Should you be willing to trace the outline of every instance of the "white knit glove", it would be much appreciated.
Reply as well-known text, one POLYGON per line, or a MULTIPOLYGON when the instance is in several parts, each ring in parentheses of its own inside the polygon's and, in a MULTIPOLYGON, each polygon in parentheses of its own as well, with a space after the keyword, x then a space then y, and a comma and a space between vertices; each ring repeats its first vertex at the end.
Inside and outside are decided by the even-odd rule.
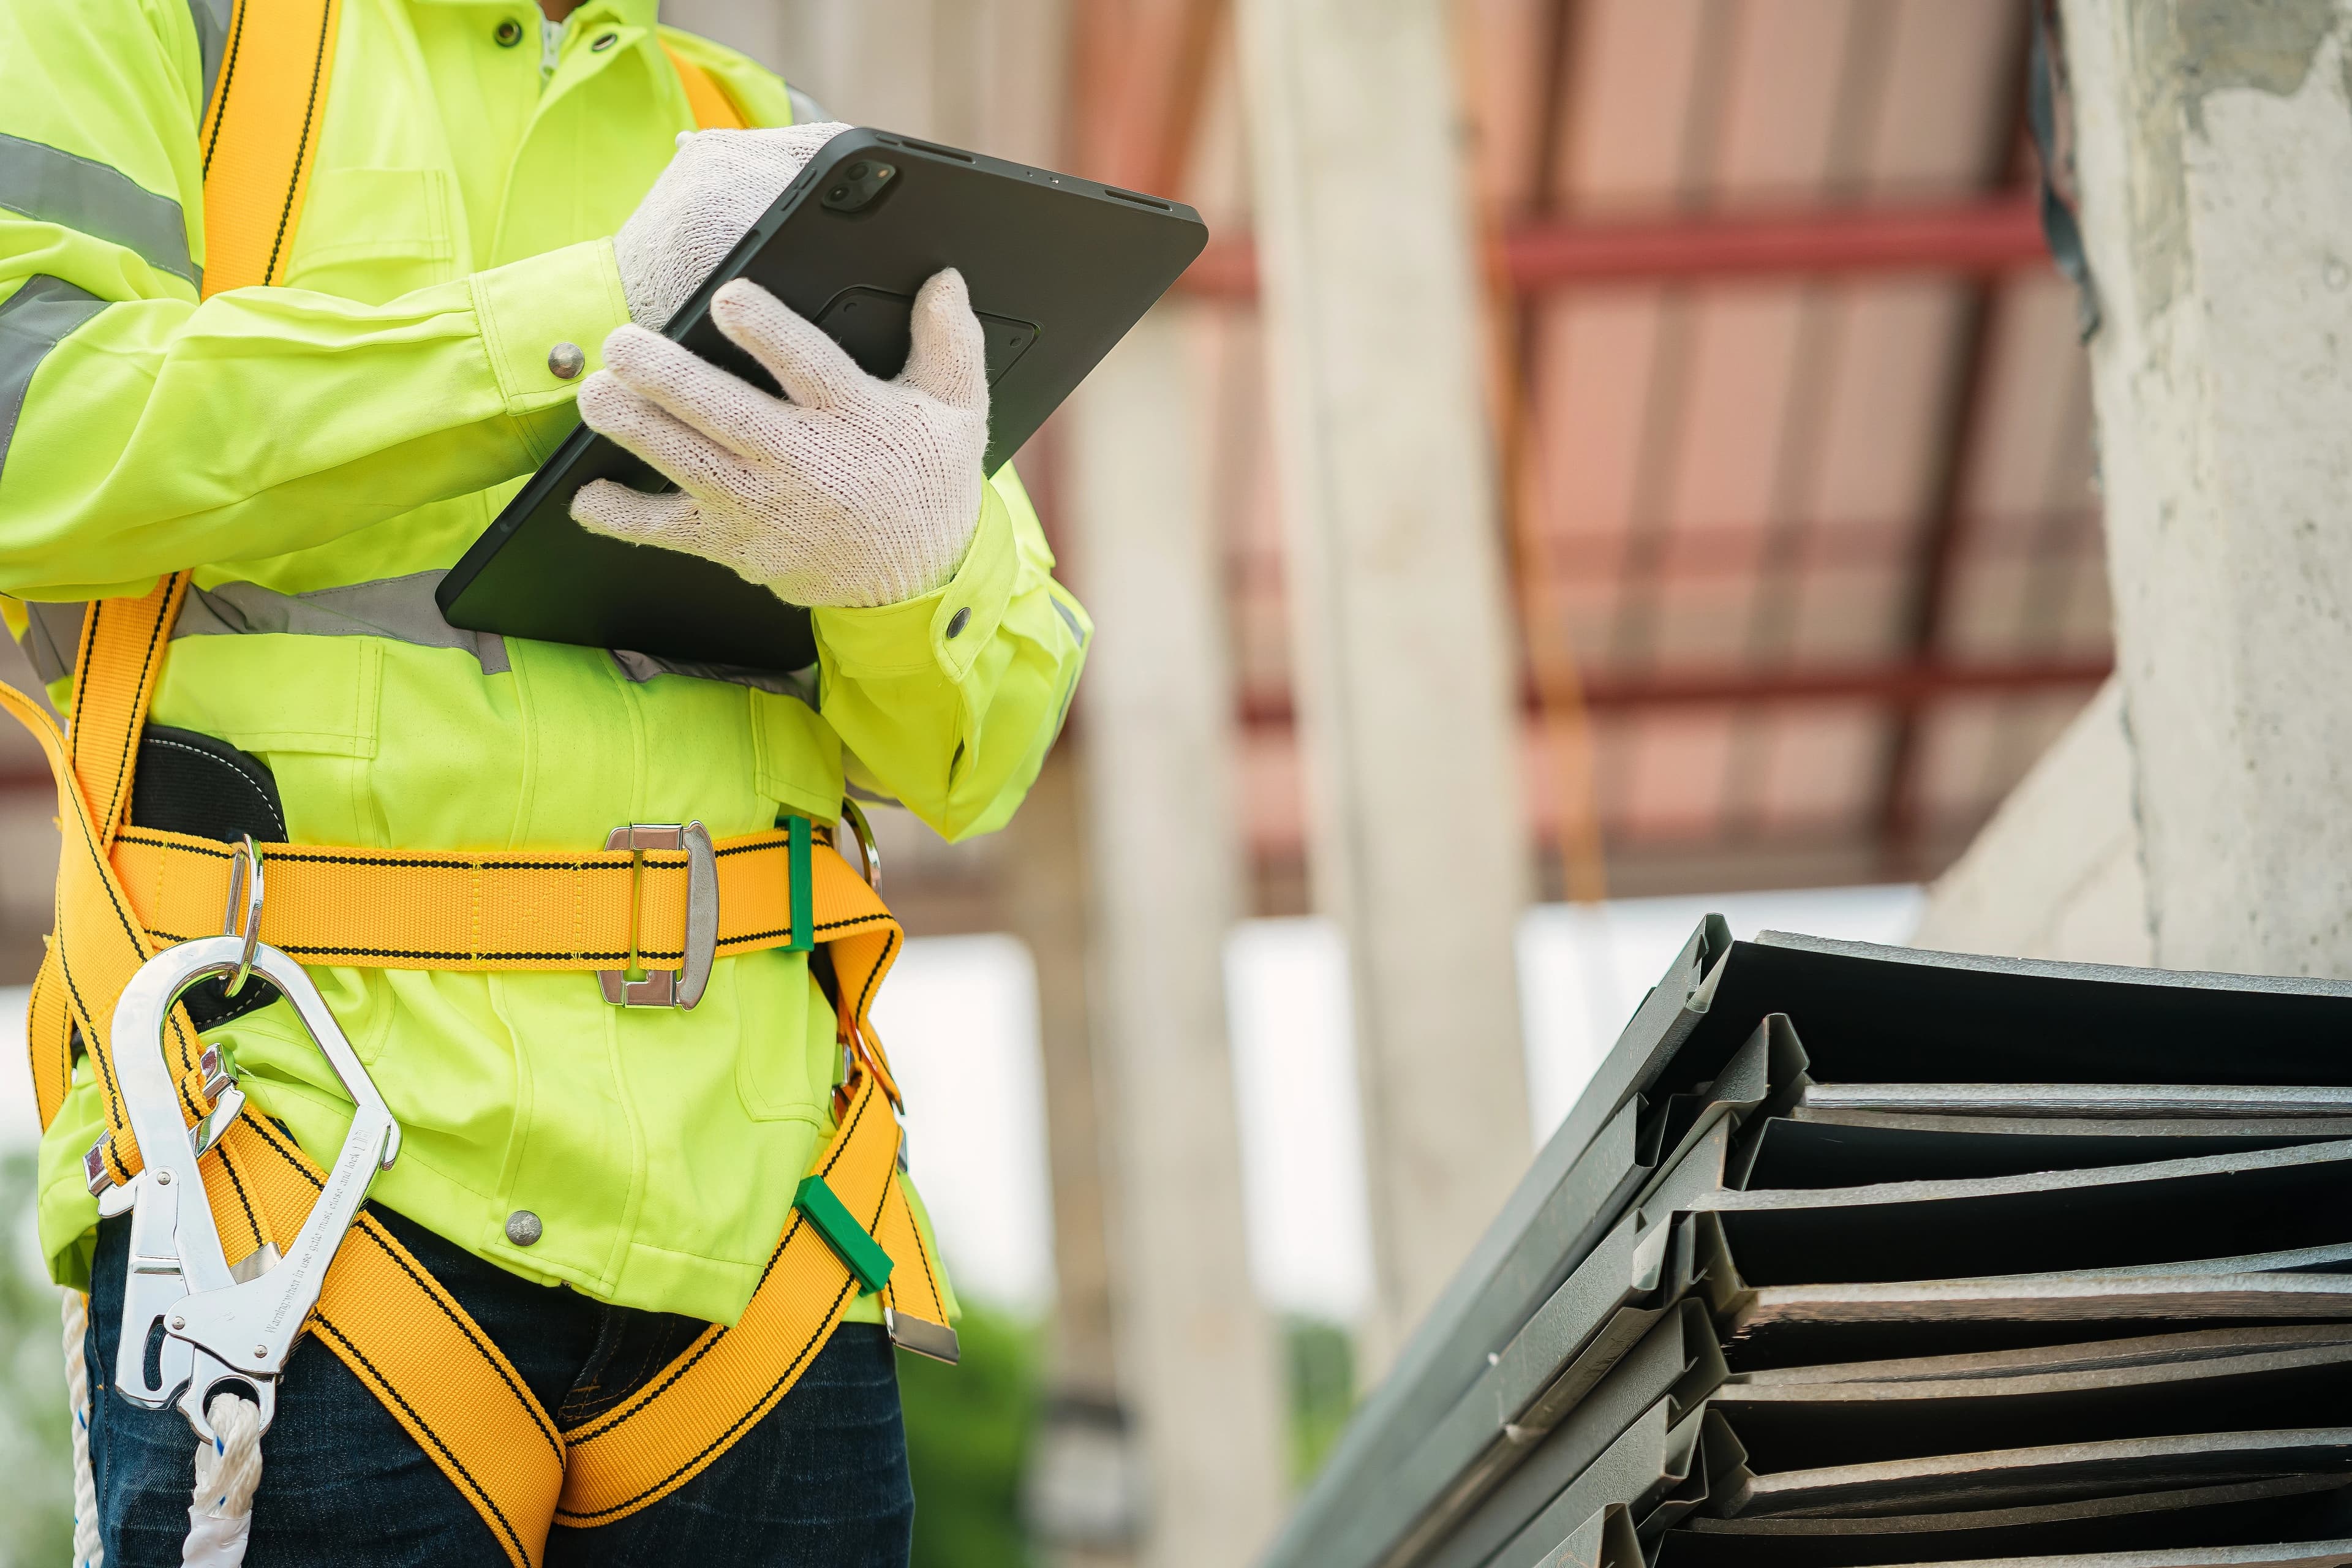
POLYGON ((911 351, 902 374, 887 382, 867 375, 833 339, 759 286, 739 278, 716 294, 711 316, 723 332, 767 369, 790 396, 782 400, 642 327, 620 326, 605 341, 605 368, 584 381, 578 399, 583 420, 666 474, 680 490, 651 496, 601 479, 577 492, 571 514, 591 531, 694 554, 726 565, 795 605, 877 607, 931 593, 952 577, 979 523, 990 408, 982 334, 961 275, 950 268, 929 279, 914 301, 911 351))
POLYGON ((615 255, 631 318, 641 326, 660 330, 825 143, 850 127, 835 121, 773 130, 681 132, 674 157, 614 237, 615 255))

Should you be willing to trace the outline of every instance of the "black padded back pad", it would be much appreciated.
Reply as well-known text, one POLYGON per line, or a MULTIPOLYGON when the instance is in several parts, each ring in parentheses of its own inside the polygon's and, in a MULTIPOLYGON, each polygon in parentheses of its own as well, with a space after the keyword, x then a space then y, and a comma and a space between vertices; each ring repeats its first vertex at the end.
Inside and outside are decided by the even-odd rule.
MULTIPOLYGON (((194 731, 150 723, 143 731, 133 779, 130 820, 134 826, 231 842, 248 835, 259 845, 288 841, 282 803, 272 773, 257 758, 215 738, 194 731)), ((198 1029, 207 1029, 275 1002, 280 993, 264 982, 251 978, 233 1001, 225 995, 226 981, 214 978, 191 988, 182 998, 198 1029)))

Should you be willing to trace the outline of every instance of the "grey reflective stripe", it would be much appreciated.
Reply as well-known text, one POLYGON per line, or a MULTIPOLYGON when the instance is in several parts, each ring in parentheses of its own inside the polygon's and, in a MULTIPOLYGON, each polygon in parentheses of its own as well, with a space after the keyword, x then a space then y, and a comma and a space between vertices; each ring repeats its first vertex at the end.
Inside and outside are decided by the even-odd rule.
POLYGON ((227 38, 234 0, 187 0, 198 43, 204 91, 205 112, 208 112, 217 82, 227 38))
MULTIPOLYGON (((289 595, 247 582, 232 582, 209 589, 190 587, 173 637, 270 634, 323 637, 372 636, 415 646, 464 650, 477 657, 485 674, 508 673, 511 664, 503 637, 457 628, 444 620, 435 595, 446 573, 437 570, 289 595)), ((611 658, 628 679, 640 684, 660 675, 675 675, 757 688, 816 706, 812 673, 790 674, 658 658, 628 651, 612 651, 611 658)))
POLYGON ((106 308, 106 301, 57 278, 38 274, 29 277, 0 307, 0 467, 4 467, 30 381, 51 351, 78 327, 106 308))
POLYGON ((155 268, 182 277, 201 289, 201 273, 190 258, 184 215, 178 201, 150 192, 111 166, 34 142, 0 132, 0 206, 37 221, 55 223, 134 251, 155 268))
POLYGON ((486 674, 504 673, 510 668, 503 637, 454 627, 443 618, 433 595, 446 573, 433 571, 289 595, 248 583, 232 582, 209 589, 191 587, 173 635, 174 638, 195 636, 278 634, 320 637, 373 636, 415 646, 457 649, 475 655, 486 674))
POLYGON ((776 672, 735 666, 670 659, 627 650, 611 650, 611 658, 631 682, 642 684, 659 675, 675 675, 750 687, 794 699, 814 709, 817 704, 814 668, 793 672, 776 672))
POLYGON ((70 676, 75 669, 87 604, 79 602, 52 603, 20 601, 29 621, 26 632, 18 640, 39 680, 46 685, 70 676))
POLYGON ((1087 644, 1087 634, 1077 616, 1069 606, 1049 594, 1048 597, 1054 607, 1066 624, 1079 647, 1084 648, 1087 644))
POLYGON ((796 87, 787 84, 789 103, 794 126, 827 122, 832 117, 814 99, 796 87))

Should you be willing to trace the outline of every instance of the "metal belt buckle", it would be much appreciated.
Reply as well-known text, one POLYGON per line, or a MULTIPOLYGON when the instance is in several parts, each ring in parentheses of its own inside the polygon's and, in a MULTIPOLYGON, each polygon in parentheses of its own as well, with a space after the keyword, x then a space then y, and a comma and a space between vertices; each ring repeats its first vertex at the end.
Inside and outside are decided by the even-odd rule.
MULTIPOLYGON (((265 1431, 274 1415, 275 1384, 317 1301, 327 1271, 377 1172, 391 1166, 398 1152, 400 1131, 377 1089, 301 966, 247 931, 174 945, 141 967, 122 994, 112 1018, 114 1059, 123 1101, 144 1163, 131 1205, 131 1237, 114 1377, 121 1394, 143 1409, 176 1405, 200 1438, 214 1439, 205 1408, 223 1385, 253 1394, 265 1431), (278 988, 306 1028, 355 1107, 351 1128, 309 1215, 277 1266, 244 1280, 227 1264, 199 1170, 200 1154, 226 1128, 233 1089, 226 1089, 213 1114, 194 1131, 184 1126, 162 1042, 166 1017, 181 993, 204 979, 253 973, 278 988)), ((207 1076, 223 1079, 215 1058, 207 1076)))
POLYGON ((621 1006, 693 1008, 702 997, 713 965, 719 920, 719 896, 714 849, 709 833, 699 821, 681 825, 634 824, 612 829, 604 847, 609 851, 685 850, 688 856, 687 900, 684 951, 678 969, 646 969, 642 980, 629 977, 638 967, 635 944, 638 921, 637 900, 633 887, 630 929, 630 962, 627 969, 596 971, 604 1001, 621 1006))

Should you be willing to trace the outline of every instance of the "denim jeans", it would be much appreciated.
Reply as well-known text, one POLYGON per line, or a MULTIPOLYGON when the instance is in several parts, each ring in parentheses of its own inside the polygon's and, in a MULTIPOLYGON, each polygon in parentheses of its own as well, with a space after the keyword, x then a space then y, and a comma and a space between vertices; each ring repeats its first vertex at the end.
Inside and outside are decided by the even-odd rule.
MULTIPOLYGON (((547 1547, 547 1568, 602 1568, 690 1563, 698 1568, 902 1568, 909 1555, 913 1507, 891 1347, 880 1327, 844 1324, 782 1403, 693 1480, 637 1513, 592 1530, 554 1529, 547 1547)), ((300 1342, 281 1381, 275 1418, 262 1443, 263 1477, 255 1502, 247 1568, 336 1563, 339 1568, 477 1568, 505 1563, 505 1552, 468 1503, 346 1367, 312 1335, 300 1342)), ((692 1319, 604 1305, 575 1292, 529 1283, 373 1205, 372 1208, 498 1343, 561 1426, 575 1426, 623 1401, 660 1370, 706 1326, 692 1319)), ((176 1568, 187 1526, 195 1439, 178 1410, 142 1411, 110 1386, 130 1238, 127 1215, 100 1225, 87 1352, 92 1397, 90 1445, 108 1568, 176 1568)))

